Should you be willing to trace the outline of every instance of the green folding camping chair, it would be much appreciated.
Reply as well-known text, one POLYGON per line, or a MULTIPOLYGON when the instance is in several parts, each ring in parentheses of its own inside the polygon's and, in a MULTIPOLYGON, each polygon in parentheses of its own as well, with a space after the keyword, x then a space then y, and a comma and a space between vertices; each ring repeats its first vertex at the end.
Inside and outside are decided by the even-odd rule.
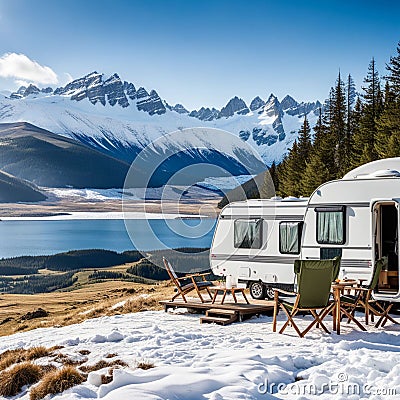
POLYGON ((278 333, 283 333, 283 332, 290 323, 300 337, 304 337, 307 332, 315 325, 322 328, 326 333, 330 333, 324 324, 323 320, 333 308, 334 304, 329 301, 331 285, 334 273, 334 265, 340 264, 340 259, 338 260, 296 260, 294 266, 294 271, 297 277, 297 293, 292 293, 276 289, 274 296, 275 300, 273 322, 273 332, 276 332, 276 322, 278 312, 278 308, 281 308, 287 316, 287 320, 278 333), (310 312, 314 319, 303 331, 300 331, 293 318, 300 312, 310 312))
POLYGON ((367 326, 369 322, 369 317, 371 317, 371 321, 374 322, 374 315, 380 318, 374 327, 384 326, 389 318, 392 323, 399 324, 389 314, 389 313, 394 303, 389 303, 385 307, 385 303, 374 299, 373 297, 373 293, 378 283, 380 272, 388 264, 388 257, 383 257, 376 261, 371 279, 369 283, 365 285, 360 285, 354 288, 354 294, 346 294, 341 297, 341 302, 345 305, 349 306, 352 315, 354 315, 356 308, 362 308, 365 312, 365 322, 367 326))

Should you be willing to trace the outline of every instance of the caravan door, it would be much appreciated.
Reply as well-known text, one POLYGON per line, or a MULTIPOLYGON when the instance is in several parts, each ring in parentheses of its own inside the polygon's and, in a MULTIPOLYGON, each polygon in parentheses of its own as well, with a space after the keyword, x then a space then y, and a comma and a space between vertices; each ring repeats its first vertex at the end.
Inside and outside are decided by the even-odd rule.
POLYGON ((394 300, 400 298, 399 285, 399 238, 400 215, 399 211, 400 199, 393 199, 389 200, 380 200, 374 201, 372 205, 373 225, 373 242, 374 248, 373 255, 374 261, 382 257, 388 257, 388 262, 387 269, 383 270, 380 274, 378 285, 374 297, 383 299, 394 300))

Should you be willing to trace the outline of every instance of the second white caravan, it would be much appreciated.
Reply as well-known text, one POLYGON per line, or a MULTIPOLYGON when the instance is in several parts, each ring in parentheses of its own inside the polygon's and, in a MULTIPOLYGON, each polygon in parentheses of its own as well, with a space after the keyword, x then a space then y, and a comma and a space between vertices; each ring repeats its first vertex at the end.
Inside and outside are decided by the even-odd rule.
POLYGON ((388 269, 382 272, 375 298, 400 302, 399 281, 399 253, 400 157, 372 162, 347 173, 342 179, 329 182, 322 185, 308 198, 275 198, 263 200, 249 200, 230 204, 221 211, 211 247, 210 258, 212 271, 217 275, 231 275, 239 284, 249 286, 252 297, 259 299, 272 296, 272 288, 278 287, 293 291, 294 281, 293 264, 295 259, 323 259, 341 256, 341 276, 351 278, 370 280, 375 260, 385 255, 389 258, 388 269))

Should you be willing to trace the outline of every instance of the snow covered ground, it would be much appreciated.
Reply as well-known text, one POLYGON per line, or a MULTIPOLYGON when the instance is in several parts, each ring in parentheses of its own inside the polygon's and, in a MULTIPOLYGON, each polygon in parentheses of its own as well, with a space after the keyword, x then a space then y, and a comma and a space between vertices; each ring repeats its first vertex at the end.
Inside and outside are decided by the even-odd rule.
MULTIPOLYGON (((142 312, 88 320, 84 323, 60 328, 44 328, 1 338, 0 351, 17 347, 64 345, 63 353, 79 358, 78 350, 90 350, 86 364, 91 365, 112 352, 132 366, 139 361, 152 361, 156 367, 146 371, 133 368, 127 368, 114 371, 114 379, 111 383, 98 386, 86 382, 54 397, 56 399, 82 399, 103 398, 109 400, 148 400, 175 399, 184 400, 267 399, 271 398, 292 399, 311 399, 319 397, 326 399, 400 398, 400 326, 389 325, 383 330, 370 327, 367 332, 361 332, 344 323, 342 335, 320 333, 320 329, 314 329, 303 339, 298 338, 290 327, 286 330, 287 334, 272 333, 271 317, 262 317, 224 327, 213 325, 199 325, 199 315, 157 312, 142 312)), ((89 381, 94 383, 100 371, 91 373, 89 381)), ((26 390, 17 398, 28 399, 30 392, 26 390)), ((304 325, 310 320, 304 317, 300 325, 304 325)))

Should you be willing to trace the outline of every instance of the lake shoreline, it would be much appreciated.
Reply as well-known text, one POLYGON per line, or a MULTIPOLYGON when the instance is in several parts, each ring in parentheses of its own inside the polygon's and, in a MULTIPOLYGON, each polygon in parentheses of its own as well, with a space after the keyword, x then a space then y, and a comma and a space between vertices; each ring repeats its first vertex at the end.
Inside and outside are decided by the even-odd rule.
MULTIPOLYGON (((74 200, 62 200, 53 202, 25 203, 1 203, 0 216, 1 221, 11 218, 48 218, 63 217, 80 213, 85 214, 91 214, 95 213, 100 214, 114 213, 138 215, 145 218, 154 218, 154 214, 159 214, 161 217, 165 215, 171 218, 182 217, 187 218, 204 216, 215 218, 219 215, 218 203, 219 198, 204 198, 206 199, 174 200, 137 200, 123 201, 114 199, 112 200, 93 201, 80 199, 74 200)), ((119 219, 124 219, 123 216, 119 219)))

